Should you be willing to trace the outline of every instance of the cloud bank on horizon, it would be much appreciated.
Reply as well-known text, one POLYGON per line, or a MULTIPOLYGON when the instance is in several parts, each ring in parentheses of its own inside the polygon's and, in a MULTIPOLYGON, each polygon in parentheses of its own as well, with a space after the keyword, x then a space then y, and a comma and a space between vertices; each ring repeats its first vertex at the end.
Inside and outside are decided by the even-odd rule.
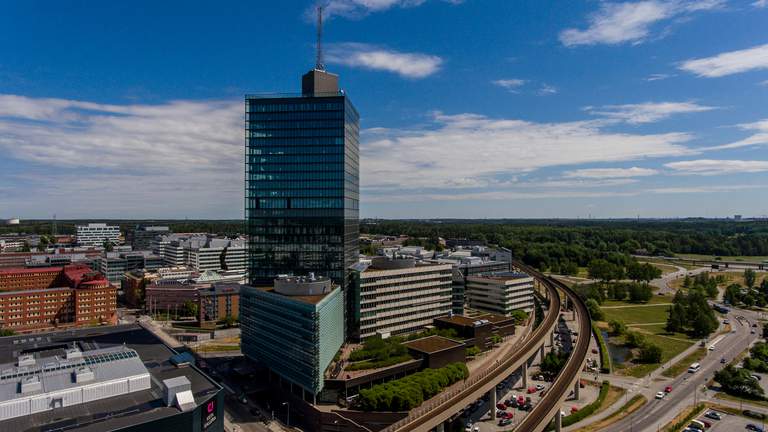
MULTIPOLYGON (((764 157, 768 141, 768 45, 759 23, 768 16, 764 0, 739 6, 726 0, 654 0, 589 2, 549 18, 550 22, 526 23, 516 38, 501 33, 514 11, 543 9, 546 5, 446 0, 331 0, 324 3, 334 31, 325 51, 326 62, 343 76, 362 115, 361 166, 361 199, 363 216, 406 217, 575 217, 588 212, 608 216, 724 215, 734 213, 768 214, 768 158, 764 157), (711 25, 731 23, 734 16, 753 19, 736 31, 711 25), (704 32, 716 32, 717 43, 695 43, 704 32), (462 37, 456 19, 474 29, 472 38, 462 37), (722 197, 718 206, 710 202, 711 194, 722 197), (401 36, 390 37, 396 27, 401 36)), ((154 78, 153 86, 174 89, 159 97, 123 99, 106 96, 72 97, 93 85, 85 79, 70 78, 74 92, 54 82, 29 92, 29 80, 20 79, 32 67, 13 60, 0 64, 0 78, 8 78, 0 94, 0 216, 47 217, 54 212, 63 217, 201 217, 240 218, 243 213, 243 102, 221 90, 231 85, 231 77, 207 70, 200 81, 214 97, 193 97, 170 78, 154 78)), ((281 45, 264 44, 255 60, 256 85, 265 90, 273 88, 270 56, 282 56, 281 45)), ((104 69, 125 67, 120 61, 87 60, 104 69)), ((294 14, 310 14, 315 3, 305 1, 294 14)), ((263 30, 287 38, 292 28, 263 30)), ((141 57, 142 67, 150 68, 159 61, 141 57)), ((65 73, 84 67, 61 63, 65 73)), ((43 59, 31 51, 32 63, 43 59)))

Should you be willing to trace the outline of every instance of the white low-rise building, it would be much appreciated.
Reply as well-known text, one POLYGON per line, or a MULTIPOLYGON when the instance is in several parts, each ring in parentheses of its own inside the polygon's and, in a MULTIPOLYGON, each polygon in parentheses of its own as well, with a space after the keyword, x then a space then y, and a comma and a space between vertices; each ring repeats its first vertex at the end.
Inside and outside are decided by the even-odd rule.
POLYGON ((107 241, 113 244, 118 244, 120 240, 120 231, 119 226, 108 225, 104 223, 90 223, 87 225, 76 225, 76 240, 79 245, 82 246, 96 247, 103 246, 107 241))
POLYGON ((534 307, 534 278, 524 273, 512 272, 500 272, 487 275, 466 276, 465 297, 470 308, 508 316, 513 310, 522 310, 530 313, 534 307))
POLYGON ((434 318, 449 315, 452 307, 452 264, 420 263, 413 259, 391 259, 387 257, 375 257, 370 265, 359 265, 355 270, 354 295, 359 297, 356 305, 359 309, 359 338, 363 340, 378 335, 389 336, 416 332, 433 323, 434 318))

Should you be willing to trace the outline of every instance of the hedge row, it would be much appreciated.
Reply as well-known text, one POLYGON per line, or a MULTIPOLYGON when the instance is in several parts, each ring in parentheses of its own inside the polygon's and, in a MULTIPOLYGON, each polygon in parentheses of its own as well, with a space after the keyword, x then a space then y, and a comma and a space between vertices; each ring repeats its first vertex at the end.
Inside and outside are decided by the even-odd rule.
MULTIPOLYGON (((609 381, 603 381, 600 388, 598 396, 596 400, 573 414, 566 416, 562 419, 562 426, 565 427, 572 425, 586 418, 591 415, 597 410, 599 409, 607 396, 610 386, 609 381)), ((551 424, 547 430, 548 431, 556 430, 554 424, 551 424)))
POLYGON ((671 425, 667 426, 663 429, 666 432, 675 432, 680 430, 685 427, 706 408, 706 404, 701 403, 696 405, 693 410, 687 416, 681 420, 671 425))
POLYGON ((374 386, 369 389, 361 390, 359 396, 359 409, 366 411, 408 411, 418 406, 424 401, 439 393, 446 387, 469 376, 469 371, 464 363, 457 362, 438 369, 426 369, 403 378, 374 386))
POLYGON ((592 330, 594 334, 599 346, 600 356, 600 373, 611 373, 611 364, 609 352, 606 344, 603 337, 602 333, 595 323, 593 321, 592 326, 592 330))

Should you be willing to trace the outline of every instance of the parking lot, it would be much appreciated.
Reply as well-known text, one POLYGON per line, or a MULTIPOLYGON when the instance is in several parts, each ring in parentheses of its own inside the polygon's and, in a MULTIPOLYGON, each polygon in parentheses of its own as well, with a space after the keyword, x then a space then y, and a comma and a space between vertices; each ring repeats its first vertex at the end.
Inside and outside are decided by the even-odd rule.
POLYGON ((714 420, 708 419, 703 416, 697 418, 705 420, 711 423, 712 427, 706 430, 709 432, 727 432, 746 431, 749 429, 746 429, 747 424, 753 424, 764 429, 764 425, 761 421, 754 419, 750 419, 736 415, 722 414, 723 416, 722 420, 714 420))
MULTIPOLYGON (((536 390, 528 394, 528 388, 522 388, 522 377, 518 374, 514 374, 497 386, 497 402, 502 404, 506 401, 516 399, 521 396, 525 399, 530 397, 531 407, 535 406, 541 398, 542 392, 546 393, 551 384, 541 379, 533 379, 539 374, 538 364, 529 367, 528 387, 536 390)), ((507 424, 499 425, 499 417, 495 421, 490 421, 489 406, 487 398, 480 401, 467 410, 467 414, 462 417, 465 425, 471 423, 482 432, 494 432, 502 430, 508 430, 514 427, 524 419, 528 412, 514 407, 509 407, 504 410, 514 415, 507 424)), ((570 326, 576 324, 571 321, 559 321, 554 337, 556 349, 567 351, 572 349, 574 339, 582 335, 572 335, 570 326)), ((576 401, 568 397, 562 407, 566 415, 570 414, 572 409, 579 409, 595 400, 599 391, 599 387, 587 384, 580 391, 580 399, 576 401)))

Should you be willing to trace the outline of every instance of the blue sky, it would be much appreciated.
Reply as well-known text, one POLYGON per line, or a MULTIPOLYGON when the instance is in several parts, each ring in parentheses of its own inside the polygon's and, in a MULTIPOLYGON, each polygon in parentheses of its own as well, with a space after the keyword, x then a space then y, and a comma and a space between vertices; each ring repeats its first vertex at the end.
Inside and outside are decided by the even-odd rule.
MULTIPOLYGON (((768 215, 768 0, 537 1, 533 0, 327 0, 325 38, 327 69, 337 74, 362 116, 361 210, 364 217, 411 218, 464 217, 650 217, 768 215)), ((243 93, 299 90, 299 76, 314 65, 313 1, 56 2, 27 1, 7 3, 0 18, 0 217, 45 218, 240 218, 243 213, 243 93)))

